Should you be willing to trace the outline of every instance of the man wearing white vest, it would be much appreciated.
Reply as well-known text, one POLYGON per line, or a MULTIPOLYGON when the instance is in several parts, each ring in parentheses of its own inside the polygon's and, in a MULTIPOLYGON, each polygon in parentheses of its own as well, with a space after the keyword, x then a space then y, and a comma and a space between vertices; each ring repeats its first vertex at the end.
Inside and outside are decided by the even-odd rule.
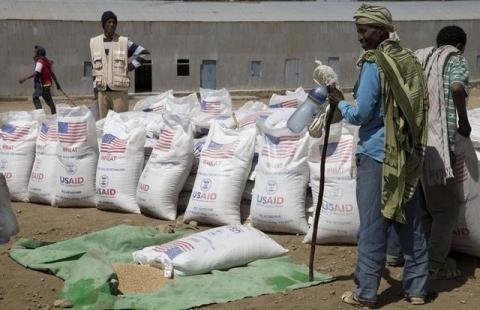
POLYGON ((150 53, 144 48, 130 41, 127 37, 121 36, 115 33, 117 24, 117 16, 111 11, 107 11, 102 14, 101 20, 104 33, 91 39, 90 42, 91 60, 93 69, 92 74, 94 78, 94 89, 98 96, 98 102, 100 118, 104 118, 110 109, 116 112, 123 112, 128 111, 128 91, 130 84, 129 72, 150 61, 150 53), (131 56, 135 57, 131 63, 127 62, 131 56))

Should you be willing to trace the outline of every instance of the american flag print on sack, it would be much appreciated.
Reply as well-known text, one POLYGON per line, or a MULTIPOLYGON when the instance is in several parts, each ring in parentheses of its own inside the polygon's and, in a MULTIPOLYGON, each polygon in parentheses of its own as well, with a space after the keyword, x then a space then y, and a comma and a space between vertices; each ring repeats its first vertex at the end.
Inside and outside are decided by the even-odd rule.
POLYGON ((185 241, 177 240, 179 241, 174 241, 164 244, 153 247, 153 251, 164 253, 171 259, 173 259, 180 254, 190 251, 194 249, 194 246, 190 243, 185 241))
POLYGON ((58 122, 58 134, 59 142, 64 143, 72 143, 87 142, 87 122, 85 121, 83 122, 58 122))
POLYGON ((167 152, 171 150, 171 146, 176 132, 169 129, 166 129, 161 131, 159 138, 156 143, 154 148, 158 150, 167 152))
POLYGON ((203 148, 201 153, 201 157, 202 156, 215 159, 225 159, 232 158, 239 143, 239 140, 236 140, 235 142, 227 144, 223 144, 217 143, 211 140, 208 145, 208 146, 203 148))
POLYGON ((201 109, 202 112, 213 115, 217 115, 221 114, 222 110, 222 106, 220 102, 221 101, 212 101, 202 100, 200 105, 201 109))
POLYGON ((327 163, 339 163, 347 161, 350 161, 353 153, 354 142, 353 141, 353 137, 346 139, 344 139, 337 143, 329 143, 327 147, 326 160, 327 163))
POLYGON ((145 108, 141 111, 146 112, 163 112, 165 109, 165 107, 162 103, 161 105, 157 105, 152 107, 146 108, 145 108))
POLYGON ((288 136, 276 137, 268 134, 264 134, 264 144, 262 150, 262 156, 266 156, 272 158, 286 158, 294 156, 297 146, 299 142, 300 138, 299 136, 288 136))
POLYGON ((1 128, 0 136, 2 140, 7 141, 18 141, 24 138, 29 134, 31 126, 18 126, 8 123, 4 124, 1 128))
POLYGON ((42 123, 39 137, 40 141, 57 141, 58 137, 57 125, 47 125, 49 124, 42 123))
POLYGON ((104 134, 102 138, 100 149, 101 152, 110 153, 124 153, 126 150, 127 144, 127 140, 125 139, 121 139, 112 134, 104 134))
POLYGON ((290 99, 285 101, 279 102, 281 103, 274 104, 269 107, 274 108, 297 108, 298 106, 298 102, 296 98, 292 99, 290 99))

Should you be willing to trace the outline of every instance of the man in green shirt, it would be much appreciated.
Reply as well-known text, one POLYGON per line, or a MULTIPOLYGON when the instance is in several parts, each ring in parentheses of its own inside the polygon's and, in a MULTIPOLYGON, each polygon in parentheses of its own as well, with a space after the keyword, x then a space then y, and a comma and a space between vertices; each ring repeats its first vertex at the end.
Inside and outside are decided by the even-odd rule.
MULTIPOLYGON (((466 34, 459 26, 447 26, 440 30, 436 39, 437 46, 418 50, 416 54, 424 69, 428 85, 430 106, 428 126, 429 132, 422 184, 424 195, 423 218, 424 226, 429 242, 429 273, 431 279, 445 279, 454 278, 460 275, 454 260, 447 257, 450 250, 453 233, 456 226, 460 207, 460 200, 458 182, 464 175, 457 168, 462 166, 461 157, 454 154, 456 141, 469 138, 471 129, 467 115, 466 103, 468 94, 469 72, 468 64, 463 54, 466 43, 466 34)), ((389 240, 388 261, 398 261, 399 253, 395 234, 392 230, 389 240)))

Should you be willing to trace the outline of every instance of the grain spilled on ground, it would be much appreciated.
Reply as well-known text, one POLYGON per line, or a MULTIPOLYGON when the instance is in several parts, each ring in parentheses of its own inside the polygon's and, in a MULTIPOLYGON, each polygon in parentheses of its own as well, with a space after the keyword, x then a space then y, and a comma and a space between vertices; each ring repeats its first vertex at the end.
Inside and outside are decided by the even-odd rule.
POLYGON ((146 265, 126 264, 116 264, 113 266, 117 275, 119 283, 119 291, 124 294, 131 293, 150 293, 158 291, 165 286, 168 280, 164 275, 163 270, 146 265))

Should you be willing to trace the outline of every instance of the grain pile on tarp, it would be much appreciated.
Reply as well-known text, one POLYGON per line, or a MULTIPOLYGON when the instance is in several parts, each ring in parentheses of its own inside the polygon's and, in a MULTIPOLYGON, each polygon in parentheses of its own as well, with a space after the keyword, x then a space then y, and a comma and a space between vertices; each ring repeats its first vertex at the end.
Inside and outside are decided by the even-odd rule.
POLYGON ((170 234, 159 232, 151 227, 135 227, 123 225, 56 243, 52 243, 23 239, 19 240, 9 254, 17 262, 29 268, 52 273, 65 280, 64 287, 58 298, 73 301, 73 309, 156 309, 160 304, 162 309, 186 309, 212 303, 223 303, 248 297, 308 287, 333 280, 332 276, 316 273, 314 281, 308 282, 308 270, 306 266, 292 263, 290 256, 256 261, 245 266, 223 271, 215 271, 209 274, 182 277, 178 277, 169 282, 158 292, 150 294, 132 294, 118 295, 118 283, 111 280, 115 278, 114 264, 132 263, 132 252, 145 247, 168 242, 186 235, 187 231, 181 231, 170 234))

